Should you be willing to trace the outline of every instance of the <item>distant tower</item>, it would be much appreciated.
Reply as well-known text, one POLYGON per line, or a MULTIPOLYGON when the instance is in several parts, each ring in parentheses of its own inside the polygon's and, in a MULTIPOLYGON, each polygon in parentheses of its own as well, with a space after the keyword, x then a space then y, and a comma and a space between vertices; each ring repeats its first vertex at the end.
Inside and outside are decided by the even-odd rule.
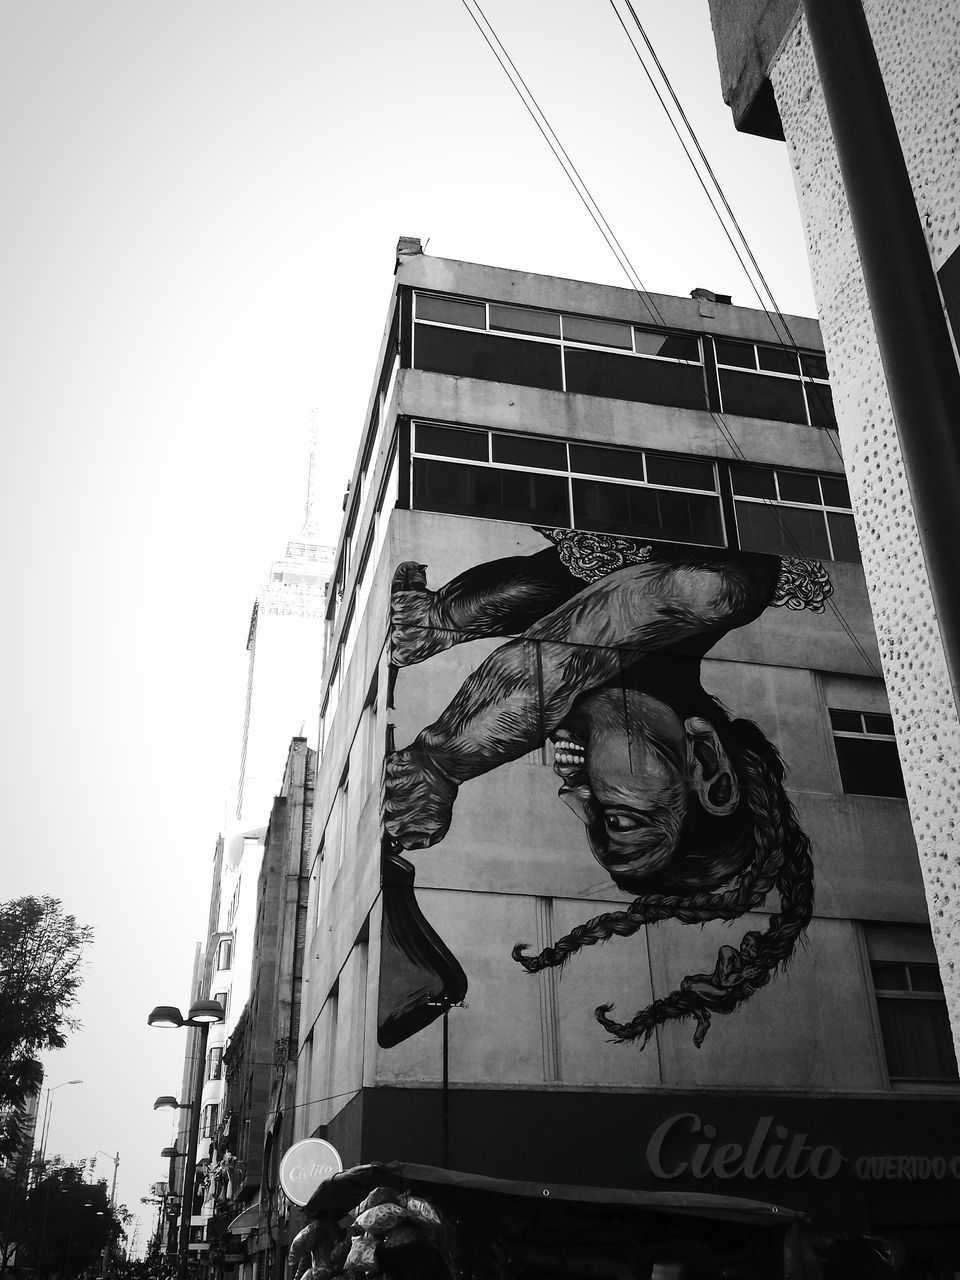
POLYGON ((299 536, 287 543, 285 556, 272 564, 269 580, 261 588, 254 603, 247 641, 249 665, 235 816, 241 830, 266 823, 274 796, 280 789, 290 738, 302 734, 315 747, 318 726, 323 644, 323 623, 334 549, 320 542, 317 514, 318 427, 316 410, 311 416, 308 440, 309 457, 304 520, 299 536))

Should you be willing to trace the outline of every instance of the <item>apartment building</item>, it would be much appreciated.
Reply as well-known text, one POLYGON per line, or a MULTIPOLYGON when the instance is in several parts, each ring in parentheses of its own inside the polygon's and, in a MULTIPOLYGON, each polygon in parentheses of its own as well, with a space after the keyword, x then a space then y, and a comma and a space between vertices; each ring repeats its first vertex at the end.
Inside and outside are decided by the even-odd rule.
POLYGON ((494 1176, 586 1185, 737 1193, 805 1210, 821 1234, 887 1233, 905 1254, 933 1246, 952 1259, 960 1245, 953 1222, 960 1153, 949 1123, 958 1095, 957 1070, 854 527, 819 328, 809 317, 771 317, 702 287, 683 299, 431 257, 401 239, 385 335, 339 541, 328 608, 298 1056, 296 1136, 326 1136, 350 1163, 401 1158, 494 1176))

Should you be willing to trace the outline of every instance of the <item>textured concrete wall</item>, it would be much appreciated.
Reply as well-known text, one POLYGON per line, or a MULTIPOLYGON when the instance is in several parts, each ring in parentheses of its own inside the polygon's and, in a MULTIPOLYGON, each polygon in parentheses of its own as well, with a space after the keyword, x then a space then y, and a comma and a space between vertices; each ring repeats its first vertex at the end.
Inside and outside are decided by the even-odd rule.
MULTIPOLYGON (((804 23, 789 36, 771 75, 794 169, 864 561, 864 568, 899 742, 933 930, 951 1010, 955 1039, 960 1046, 960 871, 956 819, 960 789, 960 733, 880 359, 830 128, 804 23)), ((957 57, 960 40, 960 6, 947 0, 865 0, 864 6, 887 87, 934 267, 938 268, 960 242, 957 157, 960 140, 957 57)))

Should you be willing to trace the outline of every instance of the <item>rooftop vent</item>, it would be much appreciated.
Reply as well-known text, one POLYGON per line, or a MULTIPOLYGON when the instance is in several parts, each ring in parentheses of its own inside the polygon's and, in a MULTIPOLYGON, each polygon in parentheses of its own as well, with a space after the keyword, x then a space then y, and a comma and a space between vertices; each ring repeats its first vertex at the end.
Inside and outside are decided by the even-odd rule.
POLYGON ((730 305, 732 302, 732 296, 713 292, 703 288, 697 287, 692 290, 690 294, 691 298, 719 304, 725 304, 730 305))
POLYGON ((403 257, 415 256, 423 253, 423 249, 421 241, 419 237, 409 237, 401 236, 398 241, 396 250, 397 264, 403 257))

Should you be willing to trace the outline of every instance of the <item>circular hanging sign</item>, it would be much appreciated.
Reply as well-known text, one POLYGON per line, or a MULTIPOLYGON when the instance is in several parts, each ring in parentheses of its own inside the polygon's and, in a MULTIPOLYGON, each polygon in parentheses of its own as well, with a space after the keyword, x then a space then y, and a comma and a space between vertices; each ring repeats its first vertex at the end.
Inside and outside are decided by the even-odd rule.
POLYGON ((296 1143, 287 1150, 280 1163, 279 1178, 283 1191, 292 1202, 302 1207, 308 1203, 321 1184, 343 1169, 342 1159, 336 1149, 324 1139, 310 1138, 296 1143))

